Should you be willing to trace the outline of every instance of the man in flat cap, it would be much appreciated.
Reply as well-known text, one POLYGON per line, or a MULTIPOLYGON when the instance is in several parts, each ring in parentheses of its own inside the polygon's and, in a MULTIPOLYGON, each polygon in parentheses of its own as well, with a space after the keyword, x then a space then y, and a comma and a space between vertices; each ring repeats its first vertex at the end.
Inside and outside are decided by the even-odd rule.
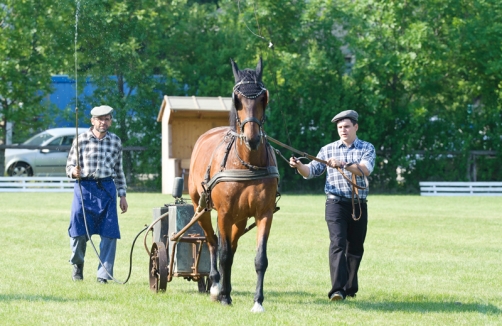
POLYGON ((74 281, 83 280, 84 259, 88 237, 98 233, 101 237, 99 262, 97 274, 97 282, 104 283, 113 278, 113 268, 116 250, 116 242, 120 237, 117 209, 117 197, 121 198, 119 204, 122 213, 127 212, 128 206, 126 198, 126 182, 122 164, 122 146, 121 139, 116 135, 108 130, 112 123, 112 116, 113 108, 103 105, 95 107, 91 110, 91 121, 92 127, 86 132, 81 134, 74 141, 67 160, 66 171, 69 178, 76 179, 68 233, 70 237, 70 243, 72 254, 69 261, 73 266, 72 277, 74 281))
POLYGON ((347 110, 337 114, 331 121, 336 124, 340 139, 322 147, 316 157, 328 163, 326 164, 315 161, 305 164, 293 157, 290 160, 290 166, 296 169, 305 179, 309 179, 320 176, 327 170, 324 190, 327 196, 325 207, 325 219, 327 223, 330 238, 329 259, 331 282, 331 288, 328 294, 328 298, 333 301, 344 300, 347 296, 355 297, 358 287, 358 279, 357 275, 364 250, 364 245, 367 229, 367 202, 368 188, 364 180, 373 170, 376 156, 374 146, 368 142, 360 140, 356 135, 358 128, 358 113, 353 110, 347 110), (349 180, 354 180, 353 175, 355 176, 356 184, 364 189, 354 188, 340 172, 341 170, 349 180))

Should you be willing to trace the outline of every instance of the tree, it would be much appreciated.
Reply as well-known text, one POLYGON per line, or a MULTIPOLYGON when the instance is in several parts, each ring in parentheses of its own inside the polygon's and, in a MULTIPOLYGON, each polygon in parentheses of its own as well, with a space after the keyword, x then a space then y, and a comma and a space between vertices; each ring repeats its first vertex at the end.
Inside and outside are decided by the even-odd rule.
MULTIPOLYGON (((337 32, 341 23, 341 13, 332 1, 267 1, 251 2, 241 3, 240 11, 228 17, 236 17, 233 23, 240 37, 241 45, 245 50, 240 52, 238 59, 253 65, 259 55, 264 56, 264 81, 269 89, 271 98, 265 130, 271 136, 300 150, 316 155, 321 146, 334 140, 337 135, 336 129, 330 120, 340 111, 346 109, 351 100, 344 86, 344 75, 347 67, 342 49, 342 37, 337 32), (269 42, 273 43, 273 49, 268 48, 269 42)), ((294 175, 294 171, 281 160, 279 164, 281 175, 281 188, 290 192, 300 188, 318 191, 322 188, 322 178, 306 183, 294 175)), ((238 8, 232 7, 232 3, 224 1, 221 8, 233 14, 238 8)), ((287 158, 294 153, 287 153, 283 148, 278 148, 287 158)))
MULTIPOLYGON (((52 25, 50 15, 54 3, 45 0, 35 1, 22 1, 6 0, 0 6, 0 139, 4 144, 7 136, 6 126, 8 122, 14 124, 14 142, 24 139, 29 135, 45 125, 50 106, 42 103, 44 96, 50 92, 50 73, 54 63, 52 55, 52 50, 55 45, 51 36, 51 29, 52 25)), ((0 171, 4 172, 4 149, 0 149, 0 171)))
POLYGON ((356 56, 356 63, 351 80, 357 91, 357 109, 372 118, 366 136, 381 150, 378 183, 381 188, 391 189, 396 187, 396 166, 408 167, 407 174, 408 183, 418 188, 418 181, 433 178, 441 180, 461 180, 465 178, 466 153, 470 150, 485 148, 486 142, 483 135, 485 130, 501 130, 493 122, 499 111, 496 92, 499 88, 496 81, 500 75, 495 58, 500 57, 500 50, 491 48, 486 42, 489 38, 491 42, 500 41, 500 29, 491 28, 501 17, 496 3, 492 1, 431 1, 427 2, 409 1, 404 2, 384 1, 346 1, 343 5, 347 14, 347 41, 356 56), (478 112, 476 123, 470 122, 467 112, 469 105, 477 106, 478 112), (446 159, 445 151, 458 151, 462 153, 454 161, 446 159), (420 150, 425 151, 424 159, 417 163, 414 152, 420 150), (478 54, 476 48, 482 48, 478 54))
POLYGON ((156 120, 167 78, 171 78, 169 59, 169 48, 165 46, 165 41, 169 39, 173 28, 177 23, 184 7, 182 3, 149 0, 135 1, 113 1, 89 0, 81 3, 77 44, 78 66, 78 79, 83 82, 87 78, 91 79, 96 88, 91 97, 86 98, 80 106, 89 108, 97 105, 106 104, 114 107, 114 130, 123 141, 124 146, 144 145, 148 149, 140 153, 124 152, 125 171, 127 177, 130 181, 135 172, 150 173, 160 171, 158 164, 153 164, 160 155, 160 126, 156 120))
MULTIPOLYGON (((330 118, 344 109, 355 109, 361 114, 359 137, 377 146, 377 166, 371 177, 372 188, 388 191, 417 187, 420 180, 465 180, 470 150, 492 150, 502 155, 500 136, 501 132, 502 70, 500 54, 502 10, 496 0, 427 1, 349 0, 245 0, 198 1, 138 0, 79 0, 74 3, 53 4, 47 1, 9 1, 1 7, 0 79, 0 110, 3 118, 27 126, 23 131, 43 125, 43 118, 33 121, 26 120, 27 116, 47 117, 48 113, 39 104, 42 96, 49 91, 49 72, 65 73, 78 78, 77 93, 86 79, 91 78, 96 87, 93 96, 77 104, 82 109, 105 103, 115 108, 115 130, 127 145, 147 146, 149 151, 127 154, 125 161, 129 178, 137 171, 152 173, 159 171, 159 164, 152 164, 160 155, 160 124, 155 122, 162 95, 231 96, 233 80, 229 59, 233 58, 242 67, 254 67, 259 56, 264 58, 264 81, 271 95, 265 130, 271 136, 315 156, 320 146, 339 138, 330 118), (406 168, 406 184, 398 183, 396 170, 398 166, 406 168), (78 17, 78 35, 72 27, 76 23, 78 17)), ((324 180, 303 183, 286 164, 280 164, 283 190, 302 188, 319 190, 324 180)), ((486 180, 500 179, 501 173, 493 161, 486 159, 479 175, 486 180)), ((84 110, 81 120, 89 118, 84 110)))

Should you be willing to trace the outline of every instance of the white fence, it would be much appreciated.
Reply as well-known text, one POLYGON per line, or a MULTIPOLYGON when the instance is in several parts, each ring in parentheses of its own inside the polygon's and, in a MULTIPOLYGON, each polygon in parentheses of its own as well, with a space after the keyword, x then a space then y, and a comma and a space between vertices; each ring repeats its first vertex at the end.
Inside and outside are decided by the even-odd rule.
POLYGON ((66 177, 0 177, 0 192, 72 192, 74 187, 75 180, 72 180, 66 177))
POLYGON ((422 196, 502 196, 502 182, 420 182, 420 191, 422 196))

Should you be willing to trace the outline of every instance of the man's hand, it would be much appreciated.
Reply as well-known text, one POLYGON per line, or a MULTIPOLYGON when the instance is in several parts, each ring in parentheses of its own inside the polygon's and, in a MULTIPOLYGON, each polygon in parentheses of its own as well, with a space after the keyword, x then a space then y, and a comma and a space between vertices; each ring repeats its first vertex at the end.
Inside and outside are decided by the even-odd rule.
POLYGON ((290 167, 294 168, 298 168, 299 166, 303 165, 301 161, 295 157, 293 156, 292 156, 289 161, 290 167))
POLYGON ((292 158, 291 156, 289 163, 291 168, 296 168, 299 174, 300 173, 303 177, 307 178, 309 176, 310 172, 309 166, 302 163, 300 159, 293 156, 292 158))
POLYGON ((82 169, 78 166, 77 166, 73 168, 72 175, 73 178, 78 179, 80 178, 81 170, 82 169))
POLYGON ((119 205, 121 210, 121 214, 126 213, 128 209, 128 204, 125 196, 121 196, 123 197, 120 197, 120 203, 119 205))
POLYGON ((333 168, 344 168, 347 163, 343 161, 334 159, 335 158, 331 158, 327 161, 329 166, 333 168))

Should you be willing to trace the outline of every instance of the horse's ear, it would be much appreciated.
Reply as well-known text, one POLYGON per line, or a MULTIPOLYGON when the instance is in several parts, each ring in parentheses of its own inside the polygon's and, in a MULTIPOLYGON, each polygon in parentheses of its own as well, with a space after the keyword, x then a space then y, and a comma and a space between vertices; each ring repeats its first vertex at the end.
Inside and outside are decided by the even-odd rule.
POLYGON ((238 83, 240 80, 239 73, 239 69, 237 65, 233 60, 234 59, 230 59, 234 76, 235 80, 235 83, 238 83))
POLYGON ((265 98, 264 100, 265 104, 265 108, 266 108, 269 102, 269 92, 267 89, 265 92, 265 98))
POLYGON ((257 80, 260 81, 261 81, 262 77, 262 59, 260 55, 259 60, 256 68, 256 72, 257 80))

